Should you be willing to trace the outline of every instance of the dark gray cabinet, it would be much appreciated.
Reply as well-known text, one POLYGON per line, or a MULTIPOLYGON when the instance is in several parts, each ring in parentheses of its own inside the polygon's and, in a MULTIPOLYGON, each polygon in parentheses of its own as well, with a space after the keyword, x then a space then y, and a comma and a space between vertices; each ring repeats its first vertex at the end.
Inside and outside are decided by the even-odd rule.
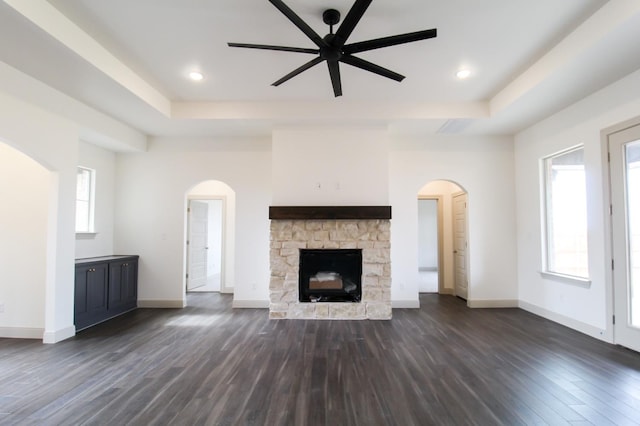
POLYGON ((74 323, 77 331, 99 323, 136 308, 137 304, 137 290, 138 256, 106 256, 102 257, 76 259, 75 275, 74 323))
POLYGON ((128 260, 115 261, 109 263, 108 307, 109 310, 115 313, 125 312, 135 308, 137 303, 137 259, 126 259, 128 260))

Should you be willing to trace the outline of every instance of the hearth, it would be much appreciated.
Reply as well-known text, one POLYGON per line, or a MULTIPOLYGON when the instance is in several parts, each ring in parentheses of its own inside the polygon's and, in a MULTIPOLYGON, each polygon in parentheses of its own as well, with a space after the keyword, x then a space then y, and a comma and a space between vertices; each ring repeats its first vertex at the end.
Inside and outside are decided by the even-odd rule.
POLYGON ((362 249, 300 249, 299 284, 299 302, 360 302, 362 295, 362 249))

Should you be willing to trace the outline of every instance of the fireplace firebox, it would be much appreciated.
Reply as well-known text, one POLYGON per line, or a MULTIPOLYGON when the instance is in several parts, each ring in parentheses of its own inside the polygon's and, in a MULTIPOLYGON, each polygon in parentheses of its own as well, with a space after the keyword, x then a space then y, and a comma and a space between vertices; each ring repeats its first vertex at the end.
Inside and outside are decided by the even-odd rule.
POLYGON ((299 302, 360 302, 362 295, 362 249, 300 249, 299 278, 299 302))

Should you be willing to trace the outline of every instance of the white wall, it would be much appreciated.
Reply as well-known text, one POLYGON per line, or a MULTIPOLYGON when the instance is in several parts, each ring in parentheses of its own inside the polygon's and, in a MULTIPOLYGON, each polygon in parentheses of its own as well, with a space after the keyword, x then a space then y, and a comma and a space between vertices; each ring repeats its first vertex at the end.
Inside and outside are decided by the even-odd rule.
POLYGON ((114 213, 115 159, 115 153, 82 141, 78 144, 78 165, 96 170, 95 180, 95 227, 96 235, 91 237, 76 236, 75 258, 81 258, 117 254, 113 252, 114 213))
POLYGON ((513 305, 517 304, 515 217, 515 203, 513 157, 513 140, 507 137, 453 137, 436 136, 422 139, 398 138, 390 146, 390 197, 393 213, 391 232, 392 262, 392 300, 395 306, 418 306, 417 206, 416 200, 419 191, 425 183, 435 180, 448 180, 456 182, 468 192, 469 251, 469 306, 482 306, 513 305))
MULTIPOLYGON (((71 336, 76 332, 73 323, 75 225, 75 199, 78 128, 66 120, 12 97, 0 93, 0 140, 16 148, 37 161, 50 171, 49 178, 48 207, 46 241, 46 274, 44 279, 45 295, 44 331, 43 340, 47 342, 55 342, 71 336)), ((29 311, 31 299, 21 301, 10 309, 29 311)), ((25 242, 20 239, 6 240, 3 244, 19 246, 25 242)), ((27 258, 20 260, 16 259, 16 263, 27 262, 27 258)), ((42 268, 41 263, 33 268, 42 268)))
POLYGON ((0 336, 8 337, 23 334, 29 336, 42 338, 45 326, 45 292, 47 249, 47 229, 51 173, 40 164, 6 144, 0 143, 0 223, 0 306, 4 307, 0 312, 0 336))
POLYGON ((325 127, 318 127, 279 129, 273 132, 273 205, 388 205, 388 137, 385 129, 373 127, 325 127))
POLYGON ((120 253, 140 255, 139 284, 139 300, 143 306, 174 306, 185 301, 184 282, 184 266, 185 198, 187 193, 195 184, 208 180, 217 180, 228 184, 236 194, 235 275, 234 302, 237 306, 254 303, 264 306, 268 298, 269 272, 269 230, 268 209, 271 199, 271 144, 269 140, 239 140, 221 141, 170 139, 155 139, 150 142, 148 152, 143 154, 118 154, 116 162, 116 219, 115 250, 120 253))
MULTIPOLYGON (((47 111, 61 121, 77 124, 78 128, 74 140, 82 139, 113 150, 134 151, 140 152, 146 149, 147 137, 139 131, 76 100, 0 61, 0 92, 34 106, 43 111, 47 111)), ((65 153, 66 147, 60 145, 61 153, 65 153)), ((49 147, 57 148, 56 144, 48 143, 49 147)), ((16 48, 20 48, 16 42, 16 48)), ((74 158, 78 154, 73 154, 74 158)))
POLYGON ((611 243, 605 238, 605 206, 609 204, 604 197, 603 189, 607 183, 607 171, 602 153, 601 130, 640 115, 640 72, 636 72, 536 125, 516 136, 515 146, 518 232, 518 269, 519 295, 521 307, 596 337, 611 341, 612 337, 611 322, 611 290, 607 282, 606 246, 611 243), (544 279, 539 273, 541 266, 541 243, 539 158, 580 143, 584 144, 587 180, 589 267, 591 283, 588 287, 544 279))

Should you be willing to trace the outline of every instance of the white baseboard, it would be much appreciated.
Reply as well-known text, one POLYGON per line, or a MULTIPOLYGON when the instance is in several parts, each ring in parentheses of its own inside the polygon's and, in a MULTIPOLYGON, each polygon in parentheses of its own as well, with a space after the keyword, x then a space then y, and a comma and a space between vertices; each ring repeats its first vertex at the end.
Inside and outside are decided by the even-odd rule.
POLYGON ((258 309, 269 308, 270 302, 267 300, 235 300, 234 298, 232 305, 233 308, 241 308, 258 309))
POLYGON ((606 331, 582 322, 548 310, 524 301, 519 301, 519 307, 524 310, 562 325, 603 341, 611 343, 611 339, 607 336, 606 331))
POLYGON ((515 299, 502 299, 492 300, 488 299, 482 300, 473 300, 469 299, 467 302, 467 306, 471 308, 519 308, 519 301, 515 299))
POLYGON ((186 302, 181 299, 177 300, 157 299, 148 299, 146 300, 138 300, 137 304, 138 308, 159 308, 163 309, 168 308, 182 308, 186 307, 186 302))
POLYGON ((59 342, 72 337, 76 335, 76 330, 74 325, 59 330, 48 332, 50 331, 45 331, 42 337, 43 343, 48 344, 58 343, 59 342))
POLYGON ((415 309, 420 308, 420 304, 419 300, 393 300, 391 301, 392 307, 392 309, 415 309))
POLYGON ((40 328, 18 327, 0 327, 0 338, 8 338, 31 339, 43 339, 44 333, 44 329, 40 328))
POLYGON ((49 332, 42 328, 16 327, 0 327, 0 337, 5 338, 28 339, 34 339, 41 340, 46 344, 56 343, 75 336, 75 325, 58 330, 49 332))

